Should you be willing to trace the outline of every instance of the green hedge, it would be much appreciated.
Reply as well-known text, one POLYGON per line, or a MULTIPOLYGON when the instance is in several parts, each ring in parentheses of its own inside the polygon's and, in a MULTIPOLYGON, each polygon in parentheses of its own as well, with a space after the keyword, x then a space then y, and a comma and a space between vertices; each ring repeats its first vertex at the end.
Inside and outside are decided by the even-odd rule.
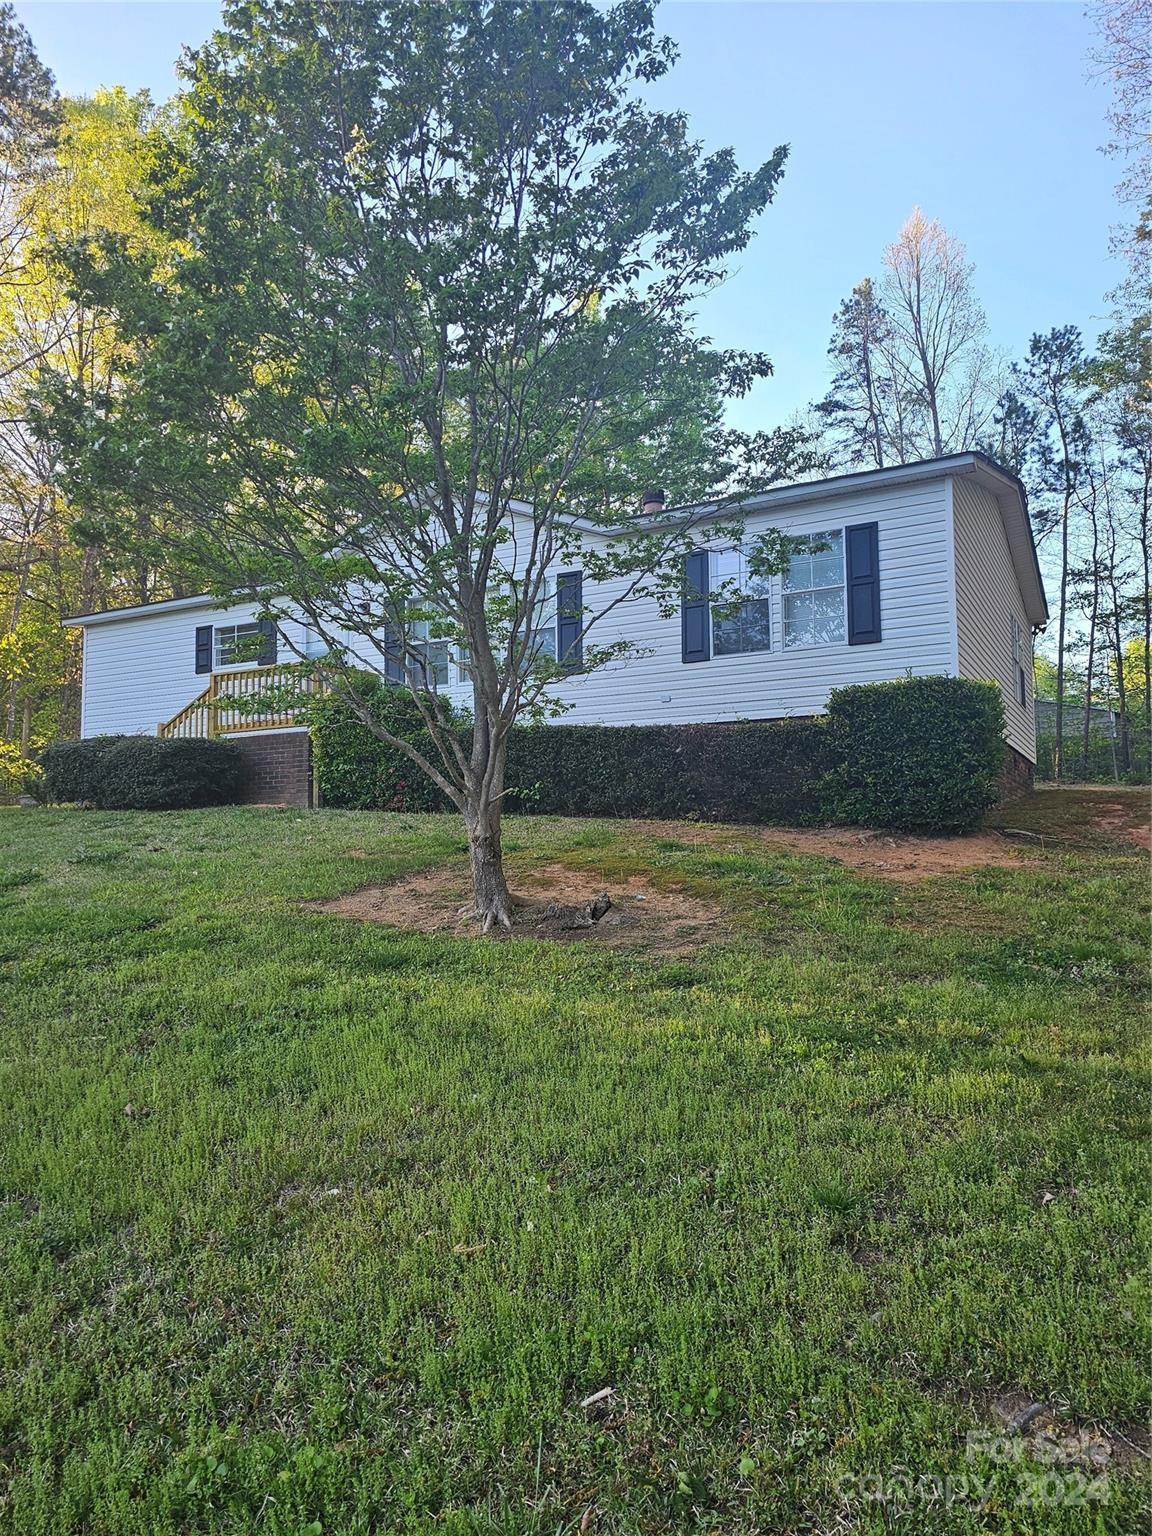
POLYGON ((673 726, 623 726, 541 725, 514 730, 509 745, 508 778, 512 808, 547 814, 586 816, 682 818, 723 821, 804 823, 820 817, 811 786, 831 767, 827 731, 812 719, 774 722, 673 726))
MULTIPOLYGON (((715 725, 610 727, 552 724, 514 728, 508 746, 508 809, 573 816, 644 817, 803 824, 834 822, 930 832, 958 832, 974 828, 995 799, 1004 756, 1002 708, 997 688, 987 684, 931 676, 834 690, 824 719, 715 725)), ((422 811, 448 809, 445 799, 404 755, 384 745, 343 705, 328 699, 315 710, 312 730, 321 802, 333 807, 422 811)), ((395 733, 428 746, 415 703, 405 692, 368 681, 361 688, 377 718, 395 733)))
POLYGON ((1004 714, 999 688, 989 683, 942 677, 922 677, 886 683, 848 686, 834 691, 829 699, 828 726, 836 765, 820 789, 828 821, 926 833, 960 833, 974 829, 999 797, 999 780, 1004 767, 1004 714))
POLYGON ((163 810, 193 808, 234 802, 243 791, 247 773, 240 749, 231 743, 196 738, 170 739, 142 736, 106 736, 48 746, 41 755, 44 799, 57 803, 81 802, 101 809, 163 810))
MULTIPOLYGON (((401 810, 411 812, 450 810, 450 803, 423 772, 403 754, 379 741, 347 706, 323 695, 310 709, 313 750, 313 767, 323 804, 346 809, 401 810)), ((371 708, 374 718, 392 733, 420 748, 434 762, 437 754, 425 728, 417 704, 405 689, 385 685, 376 675, 359 674, 356 693, 371 708)))

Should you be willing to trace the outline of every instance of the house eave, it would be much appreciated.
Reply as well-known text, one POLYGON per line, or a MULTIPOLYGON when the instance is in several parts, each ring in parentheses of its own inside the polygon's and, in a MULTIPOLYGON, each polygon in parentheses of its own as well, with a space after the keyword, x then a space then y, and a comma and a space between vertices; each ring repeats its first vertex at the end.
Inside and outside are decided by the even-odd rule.
POLYGON ((154 602, 69 616, 60 621, 63 627, 88 628, 111 622, 149 615, 160 612, 175 612, 200 608, 215 608, 221 606, 218 600, 208 593, 193 596, 165 599, 154 602))

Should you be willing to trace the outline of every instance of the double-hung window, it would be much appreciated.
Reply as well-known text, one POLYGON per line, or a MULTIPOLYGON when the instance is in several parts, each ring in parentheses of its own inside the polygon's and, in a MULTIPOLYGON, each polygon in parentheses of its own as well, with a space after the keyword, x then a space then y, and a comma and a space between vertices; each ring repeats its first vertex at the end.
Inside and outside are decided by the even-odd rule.
POLYGON ((540 581, 539 592, 532 614, 526 619, 526 650, 525 659, 526 669, 530 670, 541 657, 556 661, 557 651, 556 622, 557 617, 555 580, 551 577, 545 577, 540 581))
POLYGON ((836 530, 793 537, 788 568, 783 577, 783 623, 785 648, 806 647, 843 643, 846 639, 845 565, 843 530, 836 530))
POLYGON ((770 578, 752 573, 748 551, 738 548, 709 552, 710 591, 718 601, 719 613, 714 608, 712 616, 712 655, 717 656, 771 650, 770 578), (723 601, 725 590, 742 597, 726 607, 723 601))
POLYGON ((439 625, 435 619, 422 617, 409 619, 406 632, 408 675, 413 686, 422 690, 437 691, 448 687, 450 679, 451 646, 447 638, 438 638, 432 633, 439 625))
POLYGON ((1011 616, 1011 631, 1013 674, 1013 684, 1016 701, 1022 708, 1027 706, 1027 673, 1028 649, 1023 627, 1016 616, 1011 616))
POLYGON ((260 626, 255 622, 215 627, 214 635, 214 665, 216 669, 256 661, 261 637, 260 626))

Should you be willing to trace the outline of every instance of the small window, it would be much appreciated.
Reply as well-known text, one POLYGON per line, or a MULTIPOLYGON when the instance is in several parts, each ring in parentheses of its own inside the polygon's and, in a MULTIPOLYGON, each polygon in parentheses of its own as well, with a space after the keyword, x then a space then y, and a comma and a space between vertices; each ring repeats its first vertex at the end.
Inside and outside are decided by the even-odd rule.
POLYGON ((842 529, 794 537, 791 542, 792 551, 783 582, 784 643, 786 647, 807 647, 843 643, 846 637, 844 548, 842 529))
POLYGON ((1016 701, 1021 707, 1027 707, 1027 663, 1029 659, 1029 648, 1026 642, 1024 630, 1017 617, 1013 614, 1011 621, 1012 652, 1014 689, 1016 701))
POLYGON ((258 623, 250 623, 216 627, 214 634, 214 666, 219 668, 257 661, 261 634, 258 623))
POLYGON ((304 659, 313 659, 325 656, 328 652, 328 647, 323 637, 316 628, 309 624, 301 623, 301 651, 304 659))
POLYGON ((724 585, 747 596, 739 605, 712 616, 712 652, 716 656, 771 650, 770 581, 768 577, 755 575, 750 571, 748 551, 737 548, 709 552, 710 591, 723 599, 724 585))

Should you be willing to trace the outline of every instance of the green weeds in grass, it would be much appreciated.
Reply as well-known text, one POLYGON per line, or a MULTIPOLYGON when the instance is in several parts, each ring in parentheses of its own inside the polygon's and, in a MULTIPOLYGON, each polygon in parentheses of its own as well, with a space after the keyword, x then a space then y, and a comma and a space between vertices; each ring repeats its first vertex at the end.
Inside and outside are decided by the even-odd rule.
POLYGON ((1017 1389, 1087 1422, 1131 1429, 1145 1402, 1143 1223, 1147 1169, 1140 1034, 1145 938, 1143 861, 1118 843, 1037 855, 1035 865, 897 887, 814 858, 651 835, 641 826, 514 819, 507 839, 516 868, 543 860, 685 886, 728 912, 725 941, 678 962, 575 945, 417 935, 306 911, 301 904, 462 856, 451 818, 230 810, 158 815, 40 812, 0 815, 0 1057, 4 1155, 0 1176, 0 1526, 20 1533, 536 1533, 595 1532, 1117 1532, 1139 1528, 1141 1479, 1111 1470, 1102 1503, 1029 1505, 1016 1466, 992 1467, 989 1502, 916 1493, 889 1506, 844 1491, 869 1474, 959 1478, 973 1469, 965 1446, 989 1392, 1017 1389))

